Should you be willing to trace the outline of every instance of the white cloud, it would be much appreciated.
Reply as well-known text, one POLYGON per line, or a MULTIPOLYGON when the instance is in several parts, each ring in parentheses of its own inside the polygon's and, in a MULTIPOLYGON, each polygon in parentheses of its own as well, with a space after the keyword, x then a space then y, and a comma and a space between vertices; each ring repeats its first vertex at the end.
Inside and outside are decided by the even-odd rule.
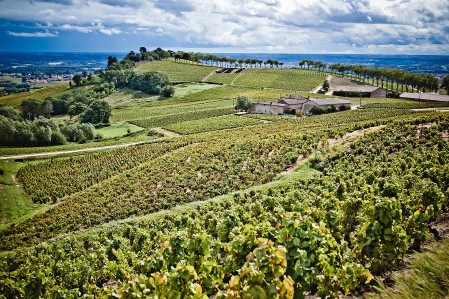
POLYGON ((73 30, 78 31, 84 33, 89 33, 93 31, 94 30, 90 27, 77 26, 68 24, 65 24, 61 26, 62 29, 67 30, 73 30))
POLYGON ((53 33, 51 33, 47 30, 44 31, 46 32, 35 32, 31 33, 27 32, 15 32, 7 31, 8 34, 12 36, 21 37, 54 37, 58 35, 58 33, 57 32, 53 33))
POLYGON ((118 34, 122 33, 121 32, 121 30, 115 28, 105 29, 107 28, 103 28, 98 31, 100 32, 107 35, 118 34))

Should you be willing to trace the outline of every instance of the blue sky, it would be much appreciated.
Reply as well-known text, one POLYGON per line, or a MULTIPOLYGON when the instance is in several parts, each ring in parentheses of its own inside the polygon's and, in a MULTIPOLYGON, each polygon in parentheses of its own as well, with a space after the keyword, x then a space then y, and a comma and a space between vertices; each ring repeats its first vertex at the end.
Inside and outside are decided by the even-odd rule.
POLYGON ((395 54, 449 54, 449 0, 257 0, 99 0, 0 0, 0 51, 120 52, 127 52, 144 46, 150 49, 161 47, 165 49, 225 53, 356 53, 395 54))

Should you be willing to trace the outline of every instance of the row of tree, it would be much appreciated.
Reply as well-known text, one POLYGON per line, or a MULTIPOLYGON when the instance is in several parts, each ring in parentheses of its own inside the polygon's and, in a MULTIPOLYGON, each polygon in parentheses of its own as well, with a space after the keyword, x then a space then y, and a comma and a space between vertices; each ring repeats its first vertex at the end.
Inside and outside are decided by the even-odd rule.
MULTIPOLYGON (((437 92, 439 88, 438 79, 432 75, 426 74, 411 73, 402 70, 383 68, 371 68, 360 65, 345 65, 338 63, 327 66, 331 72, 339 73, 342 76, 356 76, 361 81, 365 82, 370 79, 379 87, 379 83, 383 89, 385 84, 387 89, 395 90, 399 93, 399 86, 401 86, 401 91, 404 91, 404 86, 406 91, 409 91, 409 86, 414 90, 421 90, 425 91, 428 90, 437 92)), ((309 69, 314 68, 320 71, 326 69, 327 65, 320 61, 316 61, 305 59, 298 63, 300 67, 309 69)), ((443 83, 440 87, 443 88, 443 83)))
POLYGON ((307 66, 307 69, 314 68, 318 69, 320 71, 325 69, 327 65, 320 61, 316 61, 305 59, 298 63, 298 65, 302 68, 306 68, 307 66))
POLYGON ((382 89, 386 83, 386 88, 392 90, 395 88, 398 93, 400 84, 401 87, 401 91, 404 91, 404 86, 406 91, 409 91, 409 86, 412 90, 433 91, 437 92, 439 88, 439 83, 437 78, 429 74, 412 73, 397 69, 379 68, 371 68, 360 65, 344 65, 337 63, 329 66, 329 70, 340 73, 341 76, 350 75, 358 77, 360 81, 366 82, 364 81, 371 79, 376 82, 377 87, 380 82, 382 89))
POLYGON ((213 66, 224 67, 262 67, 262 65, 268 65, 271 67, 277 66, 276 67, 282 66, 281 67, 285 64, 284 63, 271 59, 265 61, 258 59, 247 58, 247 59, 239 58, 241 59, 218 56, 218 55, 189 52, 184 52, 180 51, 174 54, 175 62, 193 63, 200 63, 213 66))

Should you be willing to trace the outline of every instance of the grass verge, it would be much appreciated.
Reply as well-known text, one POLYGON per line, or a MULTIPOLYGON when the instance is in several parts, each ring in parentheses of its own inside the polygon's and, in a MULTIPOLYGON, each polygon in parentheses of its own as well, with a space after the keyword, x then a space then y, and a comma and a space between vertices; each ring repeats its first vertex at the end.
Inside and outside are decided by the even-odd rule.
POLYGON ((368 295, 367 298, 394 299, 423 298, 429 299, 432 298, 449 298, 449 239, 446 239, 442 242, 433 244, 429 251, 417 254, 413 257, 407 270, 394 273, 391 278, 394 283, 392 286, 386 286, 382 281, 378 280, 379 287, 375 287, 378 293, 368 295))
POLYGON ((20 167, 24 165, 23 163, 14 162, 13 160, 0 160, 0 167, 3 171, 3 175, 0 175, 0 231, 13 223, 19 223, 31 217, 42 210, 51 205, 42 205, 33 203, 27 194, 20 186, 15 176, 20 167))

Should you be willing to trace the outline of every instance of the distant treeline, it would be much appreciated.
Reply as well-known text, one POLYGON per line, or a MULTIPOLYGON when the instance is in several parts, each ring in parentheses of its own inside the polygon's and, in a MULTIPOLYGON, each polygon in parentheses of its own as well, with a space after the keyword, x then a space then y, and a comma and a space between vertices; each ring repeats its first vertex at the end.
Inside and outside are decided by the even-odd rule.
POLYGON ((30 85, 25 83, 17 83, 7 80, 5 81, 0 81, 0 87, 2 87, 2 89, 0 89, 0 94, 7 95, 5 94, 18 93, 30 91, 30 85))
POLYGON ((396 84, 396 91, 399 91, 399 85, 401 85, 401 91, 404 91, 404 86, 407 92, 411 86, 412 90, 420 90, 424 91, 428 90, 437 92, 439 88, 439 83, 437 78, 432 75, 424 74, 412 73, 397 69, 377 68, 371 68, 360 65, 351 65, 333 64, 329 66, 330 71, 338 72, 342 77, 346 74, 356 76, 364 82, 368 79, 376 80, 377 81, 376 85, 379 86, 379 80, 383 89, 385 82, 387 88, 394 89, 394 84, 396 84))

